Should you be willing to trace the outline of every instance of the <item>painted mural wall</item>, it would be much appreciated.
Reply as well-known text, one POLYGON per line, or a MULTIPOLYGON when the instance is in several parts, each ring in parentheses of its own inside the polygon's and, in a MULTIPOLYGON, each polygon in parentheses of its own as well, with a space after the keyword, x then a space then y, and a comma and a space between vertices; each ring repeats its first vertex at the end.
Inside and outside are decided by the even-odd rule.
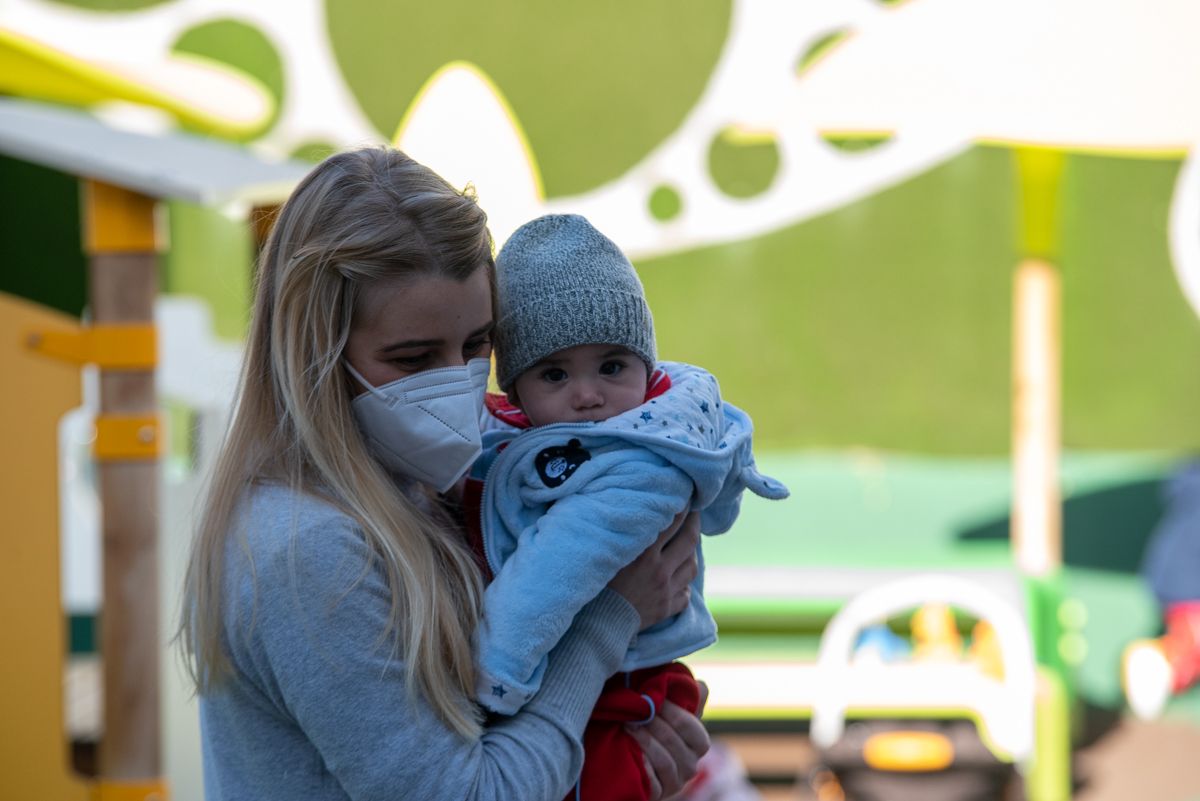
MULTIPOLYGON (((459 184, 473 183, 501 241, 522 220, 546 210, 585 212, 634 257, 652 299, 663 356, 706 363, 721 377, 726 394, 753 410, 764 445, 777 448, 865 446, 945 454, 1001 454, 1008 448, 1010 275, 1016 235, 1010 151, 972 145, 945 131, 904 132, 873 142, 837 142, 819 136, 790 99, 798 75, 824 45, 887 10, 887 3, 865 0, 798 3, 766 0, 594 4, 305 0, 8 0, 0 9, 0 24, 82 57, 105 63, 198 56, 225 62, 256 77, 278 101, 278 110, 248 144, 261 154, 317 158, 335 148, 394 141, 459 184)), ((1068 448, 1184 450, 1200 445, 1200 330, 1173 271, 1166 228, 1180 161, 1075 156, 1068 165, 1064 215, 1064 434, 1068 448)), ((167 289, 208 297, 221 335, 236 338, 244 322, 249 280, 248 241, 217 211, 178 206, 167 289)), ((101 111, 124 126, 164 124, 113 104, 101 111)))

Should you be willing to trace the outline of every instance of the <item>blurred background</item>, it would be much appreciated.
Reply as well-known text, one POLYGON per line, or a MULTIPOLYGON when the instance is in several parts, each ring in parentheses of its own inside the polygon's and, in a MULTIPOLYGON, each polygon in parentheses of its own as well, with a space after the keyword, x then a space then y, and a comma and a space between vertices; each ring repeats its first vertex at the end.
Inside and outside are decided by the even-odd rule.
POLYGON ((158 539, 157 645, 161 658, 161 771, 174 799, 202 798, 196 712, 167 643, 198 489, 225 422, 248 313, 256 250, 274 207, 311 164, 338 149, 391 142, 480 197, 499 247, 516 225, 543 212, 582 212, 631 255, 650 296, 661 358, 699 363, 719 377, 724 396, 753 414, 761 469, 790 485, 792 498, 776 505, 749 498, 733 532, 705 542, 710 603, 723 630, 720 643, 688 660, 712 688, 708 724, 722 744, 693 797, 1200 799, 1200 693, 1183 691, 1132 716, 1122 686, 1122 655, 1131 643, 1163 634, 1163 611, 1138 568, 1167 513, 1166 485, 1200 447, 1200 175, 1193 167, 1200 18, 1185 0, 1138 3, 834 0, 375 2, 358 0, 0 0, 0 346, 10 440, 0 475, 14 523, 0 527, 4 639, 14 655, 0 735, 12 758, 0 771, 0 797, 17 799, 52 771, 94 773, 105 736, 102 636, 105 503, 143 511, 158 539), (153 209, 152 294, 157 356, 132 367, 154 375, 159 425, 151 451, 95 456, 104 371, 131 366, 82 355, 66 366, 29 343, 28 333, 98 324, 94 206, 80 190, 98 183, 146 199, 153 209), (1034 261, 1051 287, 1044 325, 1023 340, 1020 265, 1034 261), (121 502, 104 496, 98 463, 157 464, 121 502), (1045 524, 1015 542, 1012 509, 1028 479, 1045 524), (1049 467, 1032 480, 1018 468, 1027 446, 1049 467))

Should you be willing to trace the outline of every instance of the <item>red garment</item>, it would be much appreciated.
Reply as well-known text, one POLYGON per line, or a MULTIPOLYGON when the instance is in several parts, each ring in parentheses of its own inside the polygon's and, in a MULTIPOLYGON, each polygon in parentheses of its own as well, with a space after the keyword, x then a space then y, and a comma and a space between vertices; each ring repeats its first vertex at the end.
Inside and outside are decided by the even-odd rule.
POLYGON ((1165 615, 1166 631, 1161 640, 1164 653, 1172 670, 1172 689, 1174 693, 1180 693, 1200 681, 1200 600, 1173 604, 1167 608, 1165 615))
POLYGON ((608 680, 597 702, 584 734, 584 762, 578 785, 566 797, 566 801, 649 801, 650 783, 645 771, 640 745, 625 729, 626 723, 650 722, 667 699, 695 714, 699 706, 699 686, 688 668, 680 662, 672 663, 616 675, 608 680))
POLYGON ((486 558, 482 534, 481 512, 484 481, 469 476, 464 482, 461 504, 463 518, 462 525, 472 551, 481 570, 485 584, 490 583, 494 577, 486 558))

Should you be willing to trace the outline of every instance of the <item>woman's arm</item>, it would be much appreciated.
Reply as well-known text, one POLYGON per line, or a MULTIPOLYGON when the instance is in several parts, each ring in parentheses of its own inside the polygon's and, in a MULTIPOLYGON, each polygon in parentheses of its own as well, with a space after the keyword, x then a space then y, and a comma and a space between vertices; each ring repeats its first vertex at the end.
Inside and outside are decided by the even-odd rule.
POLYGON ((329 784, 355 800, 466 798, 561 799, 576 778, 582 756, 580 735, 605 679, 615 670, 643 615, 613 591, 606 591, 582 610, 575 624, 551 654, 541 693, 519 714, 488 728, 481 739, 465 740, 440 721, 419 694, 410 699, 403 685, 403 662, 382 637, 391 598, 381 575, 372 568, 366 546, 349 520, 333 512, 316 521, 277 510, 275 518, 249 537, 253 568, 238 545, 228 548, 230 601, 226 613, 226 632, 235 671, 230 687, 204 698, 206 781, 213 799, 252 793, 258 798, 329 798, 318 789, 329 784))

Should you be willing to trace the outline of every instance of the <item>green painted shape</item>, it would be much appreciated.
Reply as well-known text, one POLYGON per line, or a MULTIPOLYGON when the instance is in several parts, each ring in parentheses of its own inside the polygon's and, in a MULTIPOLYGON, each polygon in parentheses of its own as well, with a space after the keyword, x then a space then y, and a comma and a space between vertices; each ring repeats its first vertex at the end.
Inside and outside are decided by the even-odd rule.
POLYGON ((172 247, 166 255, 162 292, 196 296, 207 302, 212 311, 215 335, 229 339, 241 339, 245 334, 251 299, 251 267, 254 247, 248 224, 240 219, 231 219, 214 209, 173 200, 169 205, 169 228, 172 247))
POLYGON ((313 163, 318 163, 341 149, 329 142, 317 141, 304 142, 289 154, 290 158, 313 163))
POLYGON ((886 135, 862 135, 858 136, 840 135, 827 135, 822 137, 828 144, 840 151, 850 153, 857 153, 870 151, 890 141, 893 137, 886 135))
POLYGON ((769 135, 755 136, 751 140, 741 136, 730 128, 726 128, 712 139, 708 153, 708 167, 715 184, 725 194, 731 197, 743 199, 754 197, 766 191, 774 181, 780 165, 780 155, 778 145, 774 137, 769 135))
POLYGON ((675 218, 682 211, 683 205, 682 198, 674 187, 664 184, 654 189, 649 199, 648 203, 651 214, 657 220, 665 222, 675 218))
POLYGON ((96 634, 97 616, 93 614, 69 613, 66 615, 67 621, 68 653, 72 655, 83 654, 93 654, 98 652, 98 638, 96 634))
POLYGON ((828 51, 836 44, 845 39, 849 34, 848 29, 840 29, 826 34, 820 37, 804 51, 797 63, 795 72, 798 76, 804 73, 817 59, 828 51))
MULTIPOLYGON (((1013 158, 1007 149, 976 147, 923 174, 830 213, 748 240, 637 261, 654 312, 660 357, 700 363, 719 376, 724 395, 753 414, 760 448, 873 448, 949 455, 1006 453, 1010 446, 1011 305, 1017 223, 1013 158)), ((1064 441, 1071 447, 1102 449, 1200 449, 1200 368, 1200 325, 1176 283, 1167 252, 1166 219, 1178 163, 1071 155, 1064 183, 1062 219, 1064 441)))
POLYGON ((1168 211, 1180 163, 1073 155, 1066 166, 1062 214, 1063 380, 1063 438, 1071 446, 1119 449, 1200 449, 1200 414, 1196 414, 1200 388, 1200 321, 1182 294, 1171 267, 1167 236, 1168 211))
POLYGON ((21 160, 0 156, 0 291, 38 303, 76 317, 82 315, 87 299, 87 262, 82 252, 79 183, 75 177, 21 160))
POLYGON ((272 118, 250 137, 255 138, 274 124, 281 112, 286 91, 286 78, 282 60, 278 50, 268 37, 257 28, 240 21, 229 19, 221 19, 204 23, 186 30, 174 44, 172 51, 202 56, 235 68, 257 79, 264 85, 275 101, 272 118))
POLYGON ((326 0, 328 31, 341 71, 367 117, 384 136, 391 137, 420 87, 440 67, 459 58, 479 65, 504 93, 527 135, 550 197, 583 192, 622 175, 674 131, 699 99, 724 43, 731 16, 731 0, 666 0, 659 2, 564 3, 557 0, 525 0, 505 3, 465 0, 437 3, 378 3, 373 0, 326 0))
POLYGON ((94 11, 125 12, 147 9, 173 1, 171 0, 47 0, 51 3, 66 6, 94 11))

